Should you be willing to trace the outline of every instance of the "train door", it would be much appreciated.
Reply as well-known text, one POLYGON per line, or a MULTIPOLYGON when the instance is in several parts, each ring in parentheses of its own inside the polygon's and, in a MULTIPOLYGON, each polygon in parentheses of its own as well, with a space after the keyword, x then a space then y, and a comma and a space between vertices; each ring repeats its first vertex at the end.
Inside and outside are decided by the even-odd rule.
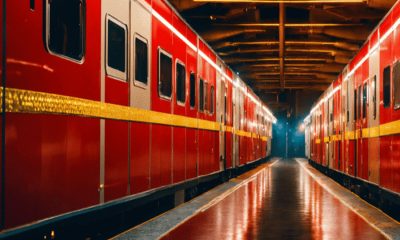
POLYGON ((361 154, 361 160, 359 170, 359 176, 364 179, 368 179, 368 138, 369 134, 368 123, 368 106, 369 104, 368 99, 369 85, 369 81, 368 76, 367 78, 362 84, 361 110, 360 127, 360 132, 361 154))
MULTIPOLYGON (((131 28, 129 40, 130 50, 130 62, 129 66, 130 82, 130 106, 133 107, 147 110, 151 109, 150 95, 151 87, 150 75, 151 69, 150 60, 151 32, 151 8, 143 0, 131 0, 130 7, 131 12, 130 17, 130 26, 131 28)), ((150 124, 144 123, 134 122, 130 124, 130 163, 129 161, 130 189, 131 193, 135 193, 148 190, 150 186, 150 178, 149 174, 150 160, 150 124)))
MULTIPOLYGON (((343 78, 341 85, 341 116, 340 125, 341 123, 340 130, 342 135, 341 136, 341 143, 340 141, 341 147, 341 159, 339 171, 345 172, 347 164, 346 163, 347 154, 346 145, 346 131, 348 115, 347 110, 348 101, 346 97, 347 97, 348 91, 347 87, 348 81, 347 81, 343 78)), ((342 76, 347 76, 344 74, 342 74, 342 76)))
POLYGON ((237 165, 237 150, 236 148, 237 144, 235 131, 237 122, 237 118, 236 101, 236 89, 235 85, 233 85, 232 90, 232 127, 233 125, 232 132, 232 162, 233 166, 231 167, 235 168, 237 165))
POLYGON ((342 104, 341 99, 342 101, 341 94, 341 84, 342 78, 340 75, 339 81, 340 81, 338 85, 336 86, 340 89, 335 93, 334 98, 334 104, 337 104, 334 106, 335 112, 334 123, 334 127, 336 136, 335 141, 335 167, 338 171, 342 170, 342 154, 343 150, 342 145, 342 130, 343 132, 342 125, 342 118, 341 111, 342 107, 341 106, 342 104))
MULTIPOLYGON (((223 88, 224 86, 223 105, 224 105, 223 110, 224 108, 223 115, 224 115, 223 120, 223 125, 225 129, 228 124, 228 100, 227 95, 228 89, 226 85, 224 83, 223 88)), ((228 152, 228 148, 227 146, 229 141, 227 135, 228 133, 224 128, 222 132, 224 140, 223 150, 225 165, 225 170, 228 166, 228 159, 229 161, 228 152)))
MULTIPOLYGON (((105 51, 102 53, 104 63, 102 67, 101 98, 103 102, 125 106, 129 106, 129 94, 130 88, 128 71, 129 61, 128 56, 130 43, 128 45, 129 27, 130 23, 129 0, 124 0, 116 2, 112 0, 103 0, 102 5, 102 44, 105 51)), ((115 120, 101 120, 101 148, 103 152, 101 153, 100 176, 100 201, 103 202, 122 197, 128 194, 130 190, 129 185, 129 139, 128 122, 115 120)))
MULTIPOLYGON (((198 110, 198 98, 199 92, 198 87, 199 85, 197 75, 197 63, 198 65, 197 56, 197 52, 187 46, 186 51, 186 68, 187 74, 189 74, 187 87, 189 96, 188 99, 189 104, 186 104, 186 116, 193 118, 197 118, 198 110)), ((186 131, 186 175, 185 173, 186 179, 191 179, 196 177, 198 173, 198 130, 195 128, 187 128, 186 131)), ((188 39, 193 43, 197 43, 197 36, 192 32, 188 30, 187 35, 188 39)))
POLYGON ((327 165, 328 165, 330 169, 333 169, 334 163, 334 146, 335 142, 334 142, 332 137, 330 137, 334 135, 334 96, 333 96, 329 98, 327 103, 328 105, 328 135, 327 133, 328 141, 328 161, 327 165))
MULTIPOLYGON (((239 114, 240 113, 239 108, 240 104, 239 103, 239 93, 240 91, 238 87, 234 85, 233 90, 232 98, 233 108, 233 137, 234 143, 233 152, 234 166, 236 167, 240 165, 239 162, 239 140, 238 136, 236 132, 239 128, 240 117, 239 114)), ((234 76, 234 79, 236 79, 236 76, 234 76)))
POLYGON ((347 151, 346 158, 346 173, 351 174, 349 175, 354 175, 355 150, 355 131, 356 109, 356 93, 354 85, 354 78, 352 74, 347 81, 347 95, 346 97, 347 101, 346 106, 347 110, 346 116, 347 114, 346 125, 346 153, 347 151))
POLYGON ((379 80, 379 48, 370 54, 369 61, 369 99, 368 120, 370 131, 370 136, 368 140, 368 180, 377 184, 379 184, 380 170, 380 149, 379 126, 379 101, 380 97, 379 80))
MULTIPOLYGON (((246 117, 245 103, 244 94, 240 89, 238 94, 239 96, 239 119, 238 117, 239 122, 239 126, 238 130, 243 131, 245 131, 245 127, 247 122, 247 115, 246 117)), ((239 147, 238 151, 239 157, 239 165, 243 165, 245 163, 246 159, 246 140, 244 136, 240 135, 238 137, 239 147)), ((239 83, 240 85, 243 83, 239 83)))
MULTIPOLYGON (((219 136, 219 152, 220 170, 224 170, 226 169, 225 148, 225 134, 224 129, 225 123, 226 105, 225 101, 226 97, 225 80, 222 75, 218 70, 217 72, 216 84, 217 86, 217 95, 216 110, 217 121, 220 125, 219 136)), ((217 64, 220 65, 219 60, 217 60, 217 64)), ((221 66, 222 71, 226 71, 222 68, 221 66)))
MULTIPOLYGON (((321 145, 323 145, 324 146, 323 151, 323 158, 322 163, 323 161, 323 166, 329 166, 329 155, 330 149, 329 138, 330 134, 329 130, 330 128, 329 121, 330 111, 329 113, 330 108, 329 101, 325 101, 323 104, 323 113, 322 120, 320 128, 324 130, 321 131, 323 132, 321 141, 321 145)), ((327 92, 331 92, 331 88, 332 87, 328 88, 327 92)))
POLYGON ((362 120, 361 116, 362 110, 362 84, 360 83, 356 83, 355 92, 356 90, 356 112, 355 129, 356 141, 355 145, 356 151, 355 150, 356 155, 355 160, 355 176, 358 177, 360 176, 360 171, 362 155, 362 140, 361 136, 362 132, 362 120))

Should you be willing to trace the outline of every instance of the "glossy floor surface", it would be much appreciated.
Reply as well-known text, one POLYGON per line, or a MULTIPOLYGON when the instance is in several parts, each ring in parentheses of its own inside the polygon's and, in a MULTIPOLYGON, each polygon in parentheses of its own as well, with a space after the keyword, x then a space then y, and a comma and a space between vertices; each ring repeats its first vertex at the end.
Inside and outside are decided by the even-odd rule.
POLYGON ((280 160, 258 173, 253 180, 244 185, 218 203, 191 218, 168 233, 163 239, 285 239, 384 239, 386 238, 317 183, 295 160, 288 159, 280 160))

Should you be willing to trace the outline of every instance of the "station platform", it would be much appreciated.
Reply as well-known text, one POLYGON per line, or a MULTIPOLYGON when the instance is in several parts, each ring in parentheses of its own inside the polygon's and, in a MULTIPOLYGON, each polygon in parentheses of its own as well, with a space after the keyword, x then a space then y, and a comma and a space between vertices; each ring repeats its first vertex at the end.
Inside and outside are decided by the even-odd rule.
POLYGON ((112 239, 258 239, 400 239, 400 224, 376 208, 368 204, 357 196, 310 166, 306 159, 281 159, 275 158, 244 174, 207 192, 196 198, 142 224, 117 235, 112 239))

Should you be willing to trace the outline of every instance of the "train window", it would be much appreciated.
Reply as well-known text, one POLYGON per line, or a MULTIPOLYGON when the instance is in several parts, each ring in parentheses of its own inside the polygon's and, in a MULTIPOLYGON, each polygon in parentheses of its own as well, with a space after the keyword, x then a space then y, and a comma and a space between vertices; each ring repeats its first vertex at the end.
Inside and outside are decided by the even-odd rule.
POLYGON ((139 36, 137 36, 136 35, 134 45, 135 43, 135 81, 139 82, 145 85, 147 85, 148 79, 148 45, 147 40, 139 36))
POLYGON ((172 94, 172 57, 167 53, 161 49, 159 49, 159 74, 158 72, 159 95, 162 97, 170 99, 172 94))
POLYGON ((366 118, 367 107, 368 101, 368 95, 367 97, 368 91, 368 85, 366 82, 363 87, 363 91, 362 102, 363 102, 362 109, 363 109, 362 116, 364 118, 366 118))
POLYGON ((377 105, 376 107, 377 100, 376 102, 377 98, 377 94, 376 79, 376 74, 373 78, 372 85, 372 91, 373 97, 372 95, 373 107, 373 117, 374 121, 376 119, 377 111, 377 105))
POLYGON ((264 117, 263 115, 261 118, 261 131, 264 132, 265 128, 264 117))
POLYGON ((357 114, 359 120, 361 117, 361 113, 362 99, 361 84, 358 88, 358 103, 357 101, 358 107, 358 112, 357 114))
POLYGON ((85 0, 53 0, 51 1, 47 1, 46 10, 46 42, 48 50, 52 53, 79 61, 83 60, 85 44, 84 38, 85 26, 85 0))
POLYGON ((394 109, 396 109, 396 110, 400 108, 400 63, 398 60, 393 67, 393 72, 394 94, 394 109))
POLYGON ((350 98, 349 93, 350 92, 349 83, 350 81, 349 80, 345 83, 347 84, 346 91, 346 119, 347 123, 349 122, 350 118, 350 109, 349 104, 350 100, 349 96, 350 98))
POLYGON ((204 110, 204 80, 200 79, 199 84, 199 111, 203 112, 204 110))
POLYGON ((110 16, 107 16, 107 27, 106 32, 107 30, 106 50, 107 74, 122 80, 126 80, 126 65, 127 59, 126 55, 127 43, 126 38, 127 40, 127 30, 126 26, 117 20, 110 16))
POLYGON ((195 105, 195 84, 196 86, 195 82, 196 78, 195 80, 195 73, 191 72, 190 75, 190 107, 194 107, 195 105))
POLYGON ((177 62, 176 67, 176 95, 177 101, 181 103, 185 103, 186 95, 186 73, 185 66, 179 62, 177 62))
POLYGON ((205 111, 209 111, 210 110, 209 107, 209 99, 208 84, 207 82, 204 82, 204 109, 205 111))
POLYGON ((384 95, 383 98, 384 107, 386 108, 390 106, 390 97, 391 99, 390 92, 391 87, 390 78, 390 65, 386 67, 385 67, 383 71, 383 85, 384 89, 383 94, 384 95))
POLYGON ((354 95, 353 103, 354 107, 354 111, 353 118, 354 116, 353 120, 355 121, 357 118, 357 104, 358 106, 357 99, 357 89, 355 89, 354 92, 353 97, 354 95))
POLYGON ((333 113, 335 106, 335 99, 336 98, 332 97, 332 110, 330 114, 330 120, 332 123, 334 116, 333 118, 333 113))
POLYGON ((213 114, 214 112, 214 86, 211 86, 210 91, 210 113, 213 114))

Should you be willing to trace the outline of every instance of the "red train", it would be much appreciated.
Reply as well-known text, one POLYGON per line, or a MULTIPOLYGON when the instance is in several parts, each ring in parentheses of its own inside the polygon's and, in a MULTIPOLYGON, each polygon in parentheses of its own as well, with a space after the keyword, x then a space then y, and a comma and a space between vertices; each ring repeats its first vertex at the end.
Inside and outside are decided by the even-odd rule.
POLYGON ((398 1, 372 33, 359 52, 346 67, 313 107, 310 114, 305 120, 306 126, 306 154, 313 164, 323 169, 347 186, 352 188, 362 196, 371 200, 385 210, 394 210, 396 218, 400 218, 400 108, 400 26, 400 5, 398 1))
POLYGON ((271 149, 271 124, 276 121, 273 115, 252 91, 221 60, 165 0, 53 0, 49 1, 27 0, 23 1, 2 1, 0 12, 5 20, 1 26, 2 95, 1 142, 1 228, 3 233, 55 220, 109 206, 160 190, 185 188, 185 184, 214 176, 267 157, 271 149))

